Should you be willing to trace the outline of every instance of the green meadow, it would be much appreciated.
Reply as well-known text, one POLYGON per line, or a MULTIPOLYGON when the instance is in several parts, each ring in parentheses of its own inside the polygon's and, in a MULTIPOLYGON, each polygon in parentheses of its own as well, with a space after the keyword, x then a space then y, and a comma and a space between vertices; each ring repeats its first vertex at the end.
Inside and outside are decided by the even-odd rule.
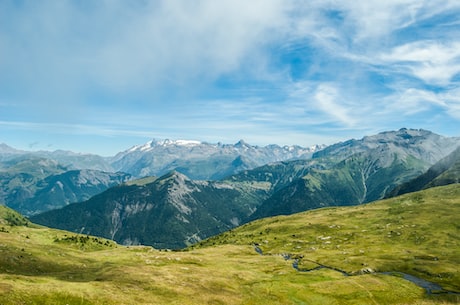
POLYGON ((457 184, 427 190, 360 206, 322 209, 302 213, 259 220, 209 239, 182 251, 157 250, 150 247, 125 247, 105 239, 46 228, 35 225, 8 209, 0 206, 0 304, 248 304, 460 304, 460 274, 460 188, 457 184), (401 277, 402 272, 436 284, 443 288, 430 292, 401 277), (308 272, 319 265, 328 267, 308 272), (297 263, 300 271, 293 268, 293 263, 297 263), (256 246, 264 255, 255 251, 256 246))

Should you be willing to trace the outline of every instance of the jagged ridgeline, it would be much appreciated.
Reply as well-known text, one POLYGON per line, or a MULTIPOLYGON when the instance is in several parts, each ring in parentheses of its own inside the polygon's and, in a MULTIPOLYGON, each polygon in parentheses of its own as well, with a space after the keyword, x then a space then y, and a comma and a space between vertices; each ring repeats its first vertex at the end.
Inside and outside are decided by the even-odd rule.
POLYGON ((177 172, 172 172, 157 179, 135 181, 108 190, 82 203, 72 204, 62 209, 51 211, 31 217, 34 222, 76 232, 101 236, 112 239, 127 245, 134 244, 152 245, 157 248, 183 248, 200 240, 227 230, 239 225, 250 215, 260 200, 254 189, 252 194, 244 188, 222 182, 204 181, 194 181, 177 172))
POLYGON ((296 159, 309 159, 313 153, 325 147, 324 145, 317 145, 307 148, 295 145, 289 146, 268 145, 263 147, 251 145, 241 140, 235 144, 215 144, 197 141, 171 140, 153 140, 143 145, 135 146, 130 149, 120 153, 110 159, 111 164, 115 170, 129 173, 136 177, 151 176, 161 176, 173 170, 178 171, 192 179, 205 180, 218 180, 240 171, 254 168, 272 162, 296 159))
POLYGON ((235 144, 216 144, 194 141, 153 140, 143 145, 135 146, 112 157, 104 157, 88 154, 81 154, 65 151, 45 152, 47 151, 31 152, 17 150, 0 143, 0 201, 28 216, 65 206, 70 203, 83 201, 111 187, 135 178, 140 178, 151 175, 162 176, 174 170, 186 175, 192 179, 206 179, 217 180, 240 171, 250 169, 271 162, 295 159, 308 159, 316 151, 324 147, 318 145, 308 148, 297 146, 286 146, 270 145, 263 147, 250 145, 241 140, 235 144))
POLYGON ((31 218, 38 223, 71 231, 97 235, 113 239, 120 243, 153 245, 158 248, 182 248, 208 237, 230 229, 251 220, 278 215, 285 215, 322 207, 356 205, 383 198, 397 186, 422 174, 437 161, 453 152, 460 143, 459 138, 447 138, 422 130, 401 129, 395 132, 387 132, 357 140, 352 140, 334 145, 313 155, 310 159, 271 163, 251 170, 246 170, 218 181, 192 180, 176 170, 157 179, 144 180, 113 188, 85 202, 70 205, 62 209, 35 216, 31 218))
POLYGON ((429 168, 427 172, 410 181, 398 186, 389 193, 388 197, 395 196, 428 188, 432 187, 458 183, 460 182, 460 146, 456 150, 429 168))

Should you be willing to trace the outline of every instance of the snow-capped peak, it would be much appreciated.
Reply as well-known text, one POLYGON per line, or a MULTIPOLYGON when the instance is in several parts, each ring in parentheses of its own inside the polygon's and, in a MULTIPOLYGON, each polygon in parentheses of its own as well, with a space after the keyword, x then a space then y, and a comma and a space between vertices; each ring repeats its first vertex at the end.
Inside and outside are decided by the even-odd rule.
POLYGON ((137 145, 128 150, 128 152, 132 152, 137 151, 146 152, 151 150, 155 147, 162 146, 160 147, 175 146, 184 146, 188 147, 195 146, 203 144, 202 142, 194 140, 172 140, 168 139, 160 140, 154 139, 142 145, 137 145))
POLYGON ((202 144, 202 142, 194 140, 165 140, 163 146, 169 145, 186 146, 194 146, 202 144))
POLYGON ((158 146, 164 146, 162 147, 169 146, 195 146, 203 144, 202 142, 194 140, 175 140, 166 139, 162 140, 155 140, 151 141, 151 146, 157 145, 158 146))

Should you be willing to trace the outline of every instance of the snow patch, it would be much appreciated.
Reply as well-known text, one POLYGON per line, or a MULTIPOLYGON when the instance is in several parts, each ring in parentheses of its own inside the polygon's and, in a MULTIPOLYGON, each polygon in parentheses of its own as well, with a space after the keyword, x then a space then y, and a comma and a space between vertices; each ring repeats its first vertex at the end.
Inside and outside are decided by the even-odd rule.
POLYGON ((62 191, 63 189, 63 183, 61 181, 57 181, 56 184, 62 191))
POLYGON ((230 219, 231 224, 235 226, 236 227, 240 225, 240 222, 238 218, 236 217, 234 217, 230 219))
POLYGON ((177 145, 188 146, 194 146, 202 144, 200 141, 192 140, 178 140, 173 143, 177 145))

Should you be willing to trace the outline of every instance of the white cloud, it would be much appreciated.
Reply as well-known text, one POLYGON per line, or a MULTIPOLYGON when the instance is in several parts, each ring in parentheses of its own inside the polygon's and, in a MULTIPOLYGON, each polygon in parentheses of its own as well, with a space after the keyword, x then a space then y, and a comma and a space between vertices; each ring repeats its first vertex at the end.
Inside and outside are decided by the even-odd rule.
POLYGON ((460 89, 456 88, 447 90, 440 92, 435 92, 424 89, 410 88, 405 88, 396 93, 384 97, 382 101, 383 108, 376 114, 379 116, 390 119, 393 117, 402 119, 407 118, 417 118, 417 115, 423 113, 434 116, 441 121, 446 117, 450 117, 454 119, 460 119, 460 89))
POLYGON ((387 54, 382 54, 379 59, 388 64, 395 65, 397 70, 414 76, 421 79, 428 84, 443 85, 447 85, 455 75, 460 74, 460 42, 441 43, 434 41, 419 41, 406 44, 394 48, 387 54))
POLYGON ((316 103, 320 110, 331 116, 335 120, 346 126, 353 126, 355 123, 355 121, 349 113, 349 109, 346 108, 343 99, 341 100, 341 96, 338 90, 334 86, 327 84, 320 84, 317 88, 314 94, 314 99, 316 103))
MULTIPOLYGON (((264 79, 275 73, 274 81, 278 81, 283 72, 276 69, 267 70, 271 54, 264 48, 272 44, 286 44, 307 38, 326 49, 334 56, 354 58, 375 52, 375 42, 397 29, 428 15, 429 10, 436 12, 454 6, 456 2, 403 0, 393 1, 367 1, 358 3, 351 1, 287 1, 273 0, 243 1, 197 1, 191 2, 175 1, 139 2, 109 1, 86 4, 60 1, 43 1, 39 4, 27 3, 24 11, 14 12, 9 29, 0 33, 6 42, 1 49, 6 55, 2 67, 36 91, 44 92, 45 97, 78 93, 82 89, 98 87, 117 92, 159 89, 170 86, 185 90, 211 82, 222 75, 236 71, 264 79), (359 42, 359 50, 352 47, 352 41, 359 42)), ((413 72, 426 79, 440 79, 435 66, 432 70, 422 67, 413 72)))
POLYGON ((436 105, 441 106, 445 106, 445 103, 434 93, 429 91, 412 88, 408 88, 400 93, 392 95, 386 97, 384 103, 384 111, 391 115, 399 114, 401 116, 405 116, 412 115, 429 110, 431 106, 436 105))
POLYGON ((40 5, 26 4, 26 10, 18 12, 15 19, 11 19, 11 31, 2 33, 11 43, 2 47, 11 63, 3 63, 12 71, 20 66, 19 77, 31 77, 30 82, 40 77, 45 77, 46 81, 57 81, 62 85, 66 80, 72 83, 86 78, 86 81, 118 90, 132 86, 142 88, 166 81, 183 82, 209 77, 214 77, 238 68, 245 59, 257 55, 260 45, 273 37, 280 22, 284 22, 285 14, 284 7, 281 1, 257 1, 196 1, 192 2, 176 1, 140 2, 111 1, 80 5, 76 2, 44 1, 40 5))

